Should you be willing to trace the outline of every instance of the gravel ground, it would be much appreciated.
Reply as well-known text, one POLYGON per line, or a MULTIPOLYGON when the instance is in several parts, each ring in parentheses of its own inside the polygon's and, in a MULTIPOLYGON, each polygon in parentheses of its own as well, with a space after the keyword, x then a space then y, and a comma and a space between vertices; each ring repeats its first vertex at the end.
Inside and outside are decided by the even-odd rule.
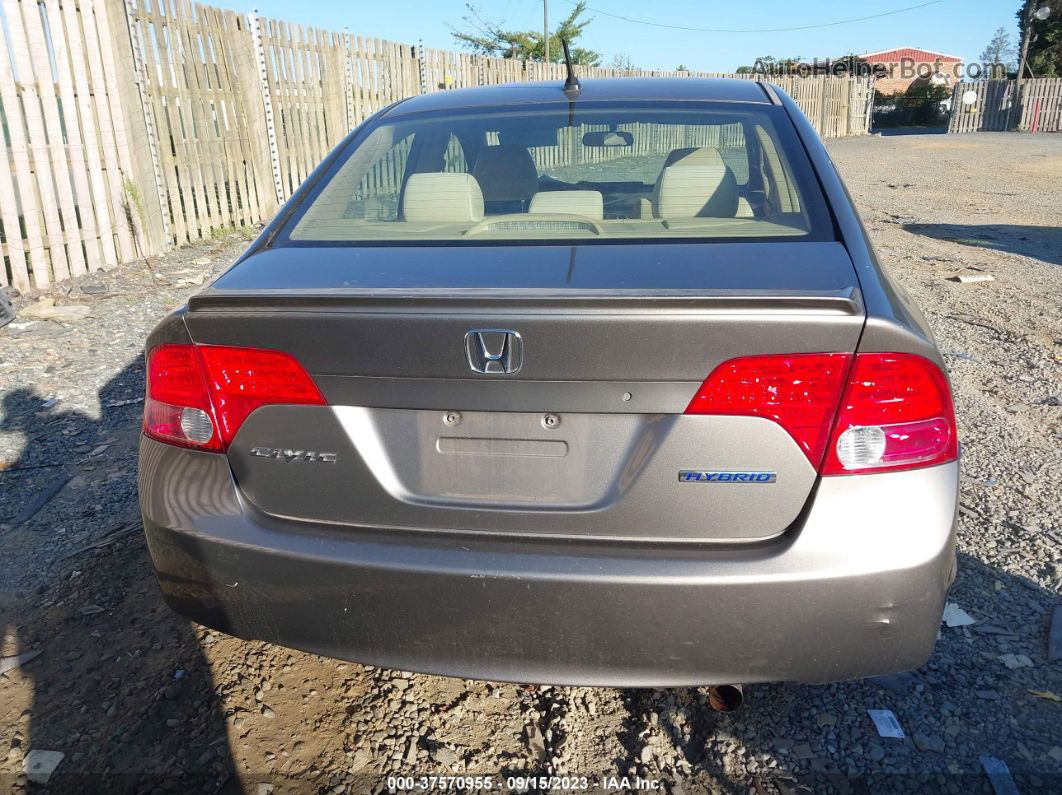
POLYGON ((929 664, 910 674, 824 686, 765 685, 748 688, 745 709, 727 716, 710 710, 701 688, 668 691, 533 687, 457 680, 359 666, 213 633, 171 615, 158 596, 139 526, 135 489, 135 453, 143 385, 142 339, 153 324, 238 253, 244 240, 223 238, 60 286, 50 295, 80 319, 31 321, 24 311, 38 295, 20 297, 21 318, 0 332, 0 609, 4 656, 40 653, 0 677, 0 783, 19 790, 27 786, 24 772, 50 750, 64 753, 49 789, 356 793, 384 787, 386 774, 560 774, 647 777, 672 792, 910 791, 991 792, 980 757, 1005 761, 1021 792, 1062 791, 1062 663, 1046 660, 1046 639, 1051 612, 1060 602, 1062 428, 1062 137, 986 134, 854 138, 829 143, 883 258, 928 316, 951 368, 963 443, 959 577, 950 596, 976 623, 943 630, 929 664), (880 738, 866 710, 891 709, 907 739, 880 738), (965 269, 993 274, 992 282, 962 284, 947 278, 965 269))

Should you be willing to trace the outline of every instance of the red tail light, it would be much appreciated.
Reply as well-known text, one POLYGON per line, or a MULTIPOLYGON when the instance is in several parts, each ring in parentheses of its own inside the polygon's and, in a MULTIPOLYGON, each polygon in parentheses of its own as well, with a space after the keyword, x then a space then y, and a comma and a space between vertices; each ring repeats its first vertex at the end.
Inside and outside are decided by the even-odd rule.
POLYGON ((704 382, 686 410, 686 414, 712 414, 758 416, 775 421, 788 431, 817 470, 821 462, 851 358, 849 354, 814 353, 744 357, 727 361, 717 367, 704 382))
POLYGON ((956 459, 957 453, 955 423, 949 387, 943 373, 929 360, 909 354, 842 354, 819 353, 744 357, 722 363, 708 376, 686 410, 687 414, 760 416, 775 421, 789 433, 822 475, 835 475, 923 467, 956 459))
POLYGON ((856 356, 834 428, 821 474, 828 475, 919 468, 957 459, 956 425, 950 390, 945 376, 935 364, 920 356, 892 353, 864 353, 856 356))
POLYGON ((167 443, 220 452, 226 449, 247 417, 260 406, 280 404, 324 404, 325 400, 311 378, 295 359, 282 352, 233 347, 176 344, 159 346, 149 353, 147 368, 147 397, 145 403, 144 432, 150 437, 167 443))

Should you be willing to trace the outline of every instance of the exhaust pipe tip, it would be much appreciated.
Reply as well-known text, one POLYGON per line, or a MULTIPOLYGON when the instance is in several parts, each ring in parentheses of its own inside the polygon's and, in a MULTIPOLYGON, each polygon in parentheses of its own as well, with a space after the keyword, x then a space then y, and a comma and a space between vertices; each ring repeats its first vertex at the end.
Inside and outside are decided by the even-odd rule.
POLYGON ((744 702, 743 686, 739 684, 710 686, 708 694, 709 705, 715 710, 721 712, 731 712, 740 708, 744 702))

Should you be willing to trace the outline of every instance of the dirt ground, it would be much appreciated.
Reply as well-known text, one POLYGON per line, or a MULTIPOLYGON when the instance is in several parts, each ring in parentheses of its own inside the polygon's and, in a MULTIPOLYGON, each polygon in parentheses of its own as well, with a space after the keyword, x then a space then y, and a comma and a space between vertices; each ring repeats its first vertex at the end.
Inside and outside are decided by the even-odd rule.
MULTIPOLYGON (((923 135, 838 140, 829 143, 883 260, 924 310, 950 365, 963 441, 959 576, 950 598, 976 621, 970 626, 945 628, 929 664, 909 674, 823 686, 784 684, 748 687, 746 707, 730 715, 711 711, 700 688, 668 691, 533 687, 457 680, 359 666, 210 632, 172 615, 161 601, 146 554, 136 503, 136 447, 143 386, 142 339, 154 323, 239 253, 243 239, 213 240, 55 288, 56 304, 88 307, 82 320, 34 320, 26 314, 0 332, 0 616, 4 658, 38 654, 0 676, 0 786, 17 790, 35 786, 24 773, 51 750, 64 755, 46 788, 53 791, 358 792, 387 789, 387 774, 489 775, 563 774, 587 777, 592 792, 611 776, 642 776, 670 792, 991 791, 984 756, 1006 763, 1021 792, 1062 791, 1062 662, 1047 660, 1046 638, 1052 611, 1062 602, 1062 228, 1062 136, 981 133, 965 136, 923 135), (866 710, 892 709, 906 739, 879 738, 866 710), (957 272, 992 274, 994 281, 964 284, 948 279, 957 272)), ((19 298, 20 313, 40 296, 19 298)))

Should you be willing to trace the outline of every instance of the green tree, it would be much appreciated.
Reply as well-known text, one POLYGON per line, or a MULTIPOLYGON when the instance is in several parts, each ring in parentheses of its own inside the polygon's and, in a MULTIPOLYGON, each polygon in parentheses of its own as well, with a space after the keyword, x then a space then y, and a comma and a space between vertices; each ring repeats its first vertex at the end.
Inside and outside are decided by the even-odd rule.
POLYGON ((1008 65, 1013 63, 1015 55, 1015 47, 1010 34, 1001 26, 995 32, 992 38, 979 57, 983 63, 989 64, 1002 63, 1008 65))
MULTIPOLYGON (((544 38, 541 31, 516 31, 506 29, 504 22, 494 22, 484 17, 481 11, 469 3, 466 7, 468 12, 462 19, 468 29, 461 31, 455 31, 451 34, 462 45, 476 53, 496 57, 540 61, 544 60, 544 38)), ((571 48, 573 62, 580 65, 600 66, 601 54, 595 51, 575 46, 576 41, 594 18, 583 18, 587 5, 585 0, 580 0, 569 15, 559 23, 549 36, 550 61, 556 63, 563 62, 562 39, 567 40, 571 48)))
POLYGON ((761 56, 756 59, 752 66, 739 66, 735 72, 739 74, 751 74, 749 73, 776 75, 793 73, 803 61, 802 56, 781 57, 769 56, 761 56))
POLYGON ((1057 3, 1046 3, 1041 0, 1026 0, 1016 13, 1019 23, 1019 43, 1024 35, 1028 17, 1028 7, 1035 9, 1049 4, 1050 13, 1046 20, 1032 20, 1030 43, 1028 53, 1028 70, 1023 77, 1062 77, 1062 7, 1057 3))
POLYGON ((830 74, 838 76, 869 76, 874 75, 874 71, 871 65, 865 61, 858 55, 850 53, 843 56, 830 60, 830 74))

